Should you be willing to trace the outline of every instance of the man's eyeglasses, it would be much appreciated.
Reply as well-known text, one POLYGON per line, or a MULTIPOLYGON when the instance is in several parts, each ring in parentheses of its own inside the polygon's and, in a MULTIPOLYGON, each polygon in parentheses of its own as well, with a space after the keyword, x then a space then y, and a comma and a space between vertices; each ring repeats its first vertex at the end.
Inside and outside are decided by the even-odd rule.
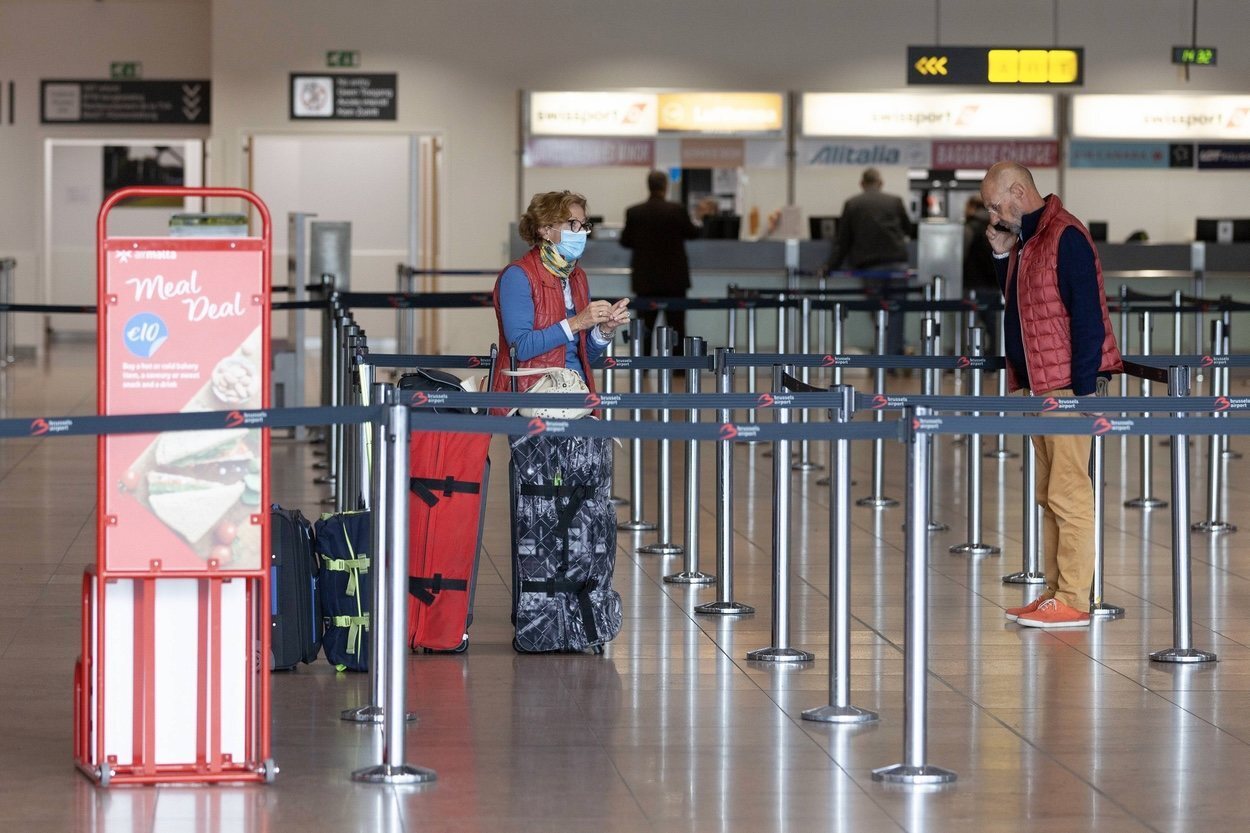
POLYGON ((586 221, 580 221, 576 219, 568 219, 565 224, 569 227, 569 230, 575 233, 583 231, 589 233, 593 231, 593 224, 586 221))

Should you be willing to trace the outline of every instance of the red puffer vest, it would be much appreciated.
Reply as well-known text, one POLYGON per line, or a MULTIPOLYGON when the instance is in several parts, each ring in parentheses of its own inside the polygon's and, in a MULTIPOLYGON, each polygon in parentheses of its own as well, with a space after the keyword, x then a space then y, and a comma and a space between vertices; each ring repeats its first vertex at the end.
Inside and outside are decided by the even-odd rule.
MULTIPOLYGON (((1070 226, 1076 226, 1089 242, 1094 254, 1102 321, 1105 333, 1099 372, 1122 372, 1123 366, 1110 321, 1097 250, 1083 224, 1063 207, 1058 196, 1048 195, 1036 232, 1022 248, 1012 249, 1006 292, 1016 294, 1030 389, 1035 395, 1072 386, 1071 367, 1072 353, 1070 320, 1059 291, 1058 274, 1058 248, 1061 235, 1070 226)), ((1008 386, 1013 391, 1021 388, 1008 362, 1008 386)))
MULTIPOLYGON (((529 280, 535 312, 533 329, 542 330, 567 318, 563 290, 560 279, 547 270, 542 263, 539 247, 535 247, 510 265, 522 268, 529 280)), ((560 346, 527 360, 518 360, 518 368, 565 366, 566 346, 560 346)), ((502 270, 495 284, 493 296, 498 325, 498 343, 501 347, 498 365, 500 369, 508 369, 508 345, 504 331, 500 301, 500 282, 503 275, 502 270)), ((576 266, 569 279, 575 309, 581 310, 589 304, 588 282, 584 270, 576 266)), ((523 392, 538 381, 540 375, 512 377, 496 372, 491 387, 491 391, 508 392, 515 377, 517 391, 523 392)), ((593 393, 595 389, 587 352, 587 331, 575 333, 578 343, 578 354, 587 385, 593 393)))

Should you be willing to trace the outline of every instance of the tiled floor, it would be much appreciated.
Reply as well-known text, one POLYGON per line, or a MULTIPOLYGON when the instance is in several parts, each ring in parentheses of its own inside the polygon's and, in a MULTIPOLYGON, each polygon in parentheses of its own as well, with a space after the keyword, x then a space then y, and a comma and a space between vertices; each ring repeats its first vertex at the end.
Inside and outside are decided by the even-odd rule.
MULTIPOLYGON (((407 706, 420 715, 407 734, 409 762, 437 770, 438 782, 416 790, 357 785, 347 775, 377 760, 378 730, 342 723, 338 710, 365 702, 367 677, 338 675, 324 662, 274 677, 273 752, 282 772, 272 786, 95 789, 72 767, 70 673, 78 647, 80 574, 94 555, 94 445, 88 438, 0 441, 0 768, 0 831, 439 831, 924 831, 1244 831, 1250 816, 1237 797, 1250 774, 1250 613, 1250 530, 1217 538, 1194 534, 1194 644, 1219 653, 1219 664, 1190 667, 1153 665, 1145 654, 1171 644, 1170 516, 1120 508, 1138 490, 1135 443, 1108 442, 1107 600, 1127 607, 1128 618, 1059 634, 1005 624, 1000 610, 1031 595, 999 579, 1020 567, 1020 461, 985 461, 984 536, 1004 549, 1002 557, 952 556, 946 548, 965 539, 963 448, 944 439, 937 450, 936 506, 954 530, 933 535, 929 763, 958 771, 959 781, 943 789, 892 788, 871 781, 871 768, 901 761, 903 721, 902 509, 854 509, 852 701, 881 713, 880 723, 857 729, 805 722, 800 711, 828 702, 828 489, 814 484, 819 474, 795 474, 792 642, 818 655, 807 667, 773 667, 747 663, 745 652, 769 644, 771 463, 761 448, 738 448, 736 597, 760 608, 755 617, 708 619, 691 613, 715 591, 663 584, 661 576, 680 568, 680 558, 635 555, 634 546, 653 539, 622 532, 615 582, 625 600, 626 628, 603 656, 517 656, 510 647, 504 466, 498 465, 479 587, 471 649, 463 656, 411 656, 407 706)), ((58 346, 44 366, 22 363, 4 374, 4 417, 88 413, 94 408, 94 364, 90 349, 58 346)), ((275 439, 273 496, 313 514, 322 493, 311 485, 310 448, 275 439)), ((702 567, 714 570, 712 454, 703 473, 702 567)), ((1233 460, 1228 515, 1244 522, 1246 461, 1233 460)), ((1205 511, 1205 441, 1194 445, 1194 516, 1205 511)), ((901 453, 887 455, 887 494, 903 497, 901 453)), ((867 493, 869 454, 856 448, 856 494, 867 493)), ((1166 449, 1156 453, 1155 494, 1168 496, 1166 449)), ((618 494, 628 489, 625 457, 618 459, 618 494)))

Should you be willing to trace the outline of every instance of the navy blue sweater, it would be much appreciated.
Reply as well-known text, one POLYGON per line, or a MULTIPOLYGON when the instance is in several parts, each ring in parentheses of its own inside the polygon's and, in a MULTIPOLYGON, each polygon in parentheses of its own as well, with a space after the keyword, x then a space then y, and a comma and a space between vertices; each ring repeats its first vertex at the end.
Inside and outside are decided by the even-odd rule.
MULTIPOLYGON (((1072 390, 1076 396, 1095 393, 1105 334, 1094 252, 1086 238, 1077 227, 1068 227, 1061 235, 1058 248, 1058 289, 1070 320, 1072 364, 1071 369, 1072 390)), ((1009 257, 994 260, 999 282, 1005 297, 1004 351, 1020 385, 1027 389, 1029 385, 1016 291, 1007 295, 1006 286, 1009 257)), ((1033 237, 1043 212, 1044 208, 1022 216, 1021 249, 1033 237)))

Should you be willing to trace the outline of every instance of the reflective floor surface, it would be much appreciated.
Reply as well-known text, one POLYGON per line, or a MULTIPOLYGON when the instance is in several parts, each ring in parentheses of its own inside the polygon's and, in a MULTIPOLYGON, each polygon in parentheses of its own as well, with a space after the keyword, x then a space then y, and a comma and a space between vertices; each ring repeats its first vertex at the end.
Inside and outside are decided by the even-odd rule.
MULTIPOLYGON (((78 647, 80 575, 94 556, 94 442, 85 438, 0 441, 0 771, 0 830, 276 833, 280 831, 595 831, 847 831, 1083 831, 1245 831, 1250 815, 1237 797, 1250 775, 1250 602, 1250 530, 1221 536, 1193 534, 1194 646, 1218 653, 1219 663, 1188 667, 1151 663, 1146 654, 1172 645, 1170 510, 1132 511, 1121 504, 1140 493, 1137 441, 1107 443, 1107 601, 1126 607, 1127 617, 1064 633, 1029 630, 1004 622, 1001 609, 1030 599, 1033 591, 1002 584, 1001 575, 1021 569, 1020 459, 984 460, 983 538, 1003 549, 1002 556, 951 556, 948 547, 966 541, 965 447, 943 437, 936 452, 935 510, 953 529, 932 535, 928 763, 958 772, 956 783, 935 790, 874 783, 870 770, 903 760, 903 509, 854 509, 851 701, 881 714, 879 723, 857 727, 806 722, 800 712, 828 702, 829 489, 814 482, 826 472, 794 473, 792 644, 815 653, 815 662, 788 668, 748 662, 746 652, 770 645, 772 464, 764 446, 737 448, 735 598, 758 608, 754 616, 709 618, 691 612, 717 591, 662 583, 662 576, 682 569, 682 557, 634 554, 656 535, 621 533, 615 582, 624 599, 625 629, 603 656, 518 656, 510 646, 505 448, 494 445, 495 474, 470 648, 465 655, 410 656, 408 706, 420 719, 407 730, 408 763, 436 770, 437 782, 417 789, 356 785, 348 773, 378 761, 379 731, 339 721, 339 710, 367 702, 367 677, 337 674, 326 662, 273 676, 273 752, 281 771, 273 785, 96 789, 73 768, 71 750, 71 672, 78 647)), ((4 373, 4 417, 80 414, 94 410, 95 368, 90 348, 56 347, 45 364, 21 363, 4 373)), ((325 492, 311 484, 311 447, 278 437, 273 444, 273 496, 313 516, 325 492)), ((715 571, 713 455, 708 447, 703 464, 700 567, 715 571)), ((1226 519, 1245 522, 1247 461, 1230 460, 1226 519)), ((1206 441, 1195 441, 1192 473, 1194 521, 1205 515, 1206 441)), ((885 494, 903 498, 902 448, 890 447, 886 457, 885 494)), ((1156 445, 1152 492, 1169 498, 1168 450, 1156 445)), ((855 446, 855 495, 869 494, 870 448, 855 446)), ((646 519, 655 521, 655 450, 648 447, 646 519)), ((618 451, 617 494, 628 492, 628 458, 618 451)), ((680 453, 675 451, 675 496, 685 487, 680 453)), ((674 539, 682 540, 682 511, 674 509, 674 539)))

